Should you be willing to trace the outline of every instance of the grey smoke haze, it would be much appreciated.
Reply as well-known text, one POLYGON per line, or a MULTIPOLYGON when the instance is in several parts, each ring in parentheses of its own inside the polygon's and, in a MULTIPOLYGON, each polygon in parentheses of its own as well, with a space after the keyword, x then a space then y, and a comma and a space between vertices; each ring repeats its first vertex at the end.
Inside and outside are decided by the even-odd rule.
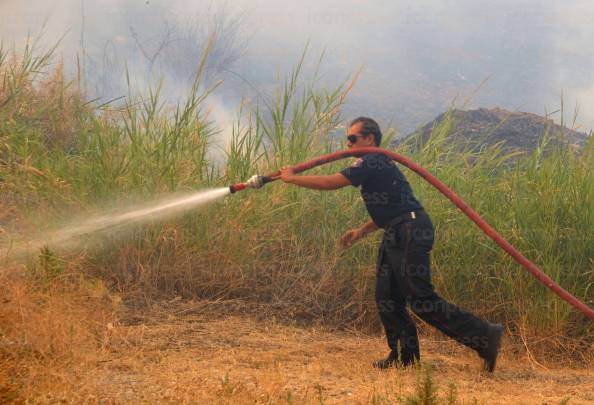
MULTIPOLYGON (((542 114, 559 109, 563 93, 567 120, 573 113, 575 105, 579 105, 578 123, 583 131, 594 128, 594 53, 591 45, 594 41, 594 2, 582 0, 572 0, 564 2, 525 0, 366 1, 344 0, 285 2, 266 0, 237 0, 226 3, 225 12, 232 18, 242 16, 240 39, 249 39, 244 51, 228 68, 234 73, 217 72, 225 81, 218 98, 212 99, 223 120, 229 119, 240 97, 255 91, 253 85, 262 93, 270 92, 277 77, 289 71, 294 66, 308 39, 311 50, 305 72, 313 70, 320 49, 326 49, 320 82, 335 85, 362 66, 364 70, 345 110, 345 119, 357 115, 370 115, 393 125, 405 133, 442 112, 457 98, 459 106, 485 79, 489 78, 465 107, 499 107, 542 114)), ((101 61, 105 54, 111 55, 109 67, 126 59, 138 79, 147 71, 146 60, 139 52, 131 32, 131 26, 148 49, 156 50, 166 20, 172 25, 183 24, 192 16, 206 20, 221 7, 209 1, 155 0, 72 0, 44 1, 0 0, 0 34, 5 44, 20 43, 29 31, 36 33, 47 18, 47 33, 44 38, 47 43, 65 34, 61 50, 66 60, 73 60, 73 55, 81 52, 82 5, 84 5, 84 42, 88 60, 101 61)), ((171 77, 172 92, 181 92, 186 84, 178 77, 176 81, 164 64, 156 70, 171 77)), ((96 62, 86 74, 96 80, 105 68, 96 62)), ((106 97, 120 91, 116 85, 106 97)))

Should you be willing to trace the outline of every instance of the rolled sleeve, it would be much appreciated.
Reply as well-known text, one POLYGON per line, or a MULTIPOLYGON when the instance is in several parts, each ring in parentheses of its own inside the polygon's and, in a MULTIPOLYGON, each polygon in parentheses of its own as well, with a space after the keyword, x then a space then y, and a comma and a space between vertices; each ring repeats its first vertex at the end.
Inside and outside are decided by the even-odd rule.
POLYGON ((344 169, 340 172, 343 175, 350 181, 353 186, 357 187, 364 183, 368 179, 372 173, 372 171, 364 158, 358 158, 351 166, 344 169))

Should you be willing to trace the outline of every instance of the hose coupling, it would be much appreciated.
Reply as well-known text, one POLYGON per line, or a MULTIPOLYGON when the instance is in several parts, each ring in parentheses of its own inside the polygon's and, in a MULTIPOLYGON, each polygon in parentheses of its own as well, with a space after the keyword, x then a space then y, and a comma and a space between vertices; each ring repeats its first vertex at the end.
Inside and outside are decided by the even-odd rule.
POLYGON ((264 186, 265 183, 267 182, 265 176, 258 175, 254 175, 246 181, 246 183, 247 187, 255 189, 258 189, 264 186))

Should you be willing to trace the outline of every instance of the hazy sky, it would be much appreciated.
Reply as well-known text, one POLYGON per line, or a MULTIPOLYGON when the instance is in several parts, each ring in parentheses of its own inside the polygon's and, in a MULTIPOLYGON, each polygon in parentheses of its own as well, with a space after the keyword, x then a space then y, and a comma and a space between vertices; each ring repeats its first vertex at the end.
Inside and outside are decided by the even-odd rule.
MULTIPOLYGON (((562 93, 567 116, 572 115, 577 102, 580 109, 578 121, 584 131, 594 128, 594 15, 594 2, 582 0, 555 1, 519 0, 370 1, 342 0, 288 2, 267 0, 237 0, 226 2, 229 14, 244 13, 243 30, 249 42, 244 54, 232 70, 265 93, 270 90, 278 73, 284 74, 294 66, 308 39, 312 50, 307 67, 311 69, 321 48, 326 49, 321 82, 333 85, 363 65, 364 70, 345 111, 345 119, 361 114, 376 117, 383 123, 390 122, 403 132, 407 132, 445 110, 456 98, 458 105, 471 96, 467 108, 495 106, 540 114, 558 109, 562 93), (488 78, 487 82, 477 90, 480 84, 488 78)), ((207 15, 206 9, 221 8, 210 1, 156 0, 53 0, 0 0, 0 34, 5 44, 20 43, 29 31, 37 33, 46 19, 48 32, 44 38, 49 41, 66 34, 61 50, 67 60, 80 50, 82 21, 81 4, 85 9, 85 47, 90 56, 104 53, 106 42, 131 51, 131 26, 149 42, 151 33, 161 33, 164 18, 171 22, 182 21, 193 15, 207 15)), ((227 110, 235 108, 227 95, 222 102, 227 110)), ((226 92, 243 92, 246 88, 233 87, 226 92)))

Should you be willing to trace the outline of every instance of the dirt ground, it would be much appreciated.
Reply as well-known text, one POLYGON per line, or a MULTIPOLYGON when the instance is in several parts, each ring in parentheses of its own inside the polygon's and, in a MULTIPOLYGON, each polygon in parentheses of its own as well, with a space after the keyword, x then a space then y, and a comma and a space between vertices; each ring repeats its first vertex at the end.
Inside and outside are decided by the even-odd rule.
POLYGON ((594 404, 594 368, 571 368, 537 364, 526 355, 514 356, 504 349, 495 373, 491 376, 481 371, 481 361, 475 354, 443 336, 431 335, 422 338, 424 370, 399 370, 381 371, 373 369, 369 363, 387 353, 383 337, 362 335, 355 332, 332 332, 321 328, 289 326, 270 320, 262 321, 253 316, 212 315, 208 303, 188 302, 154 310, 149 314, 129 316, 122 324, 108 325, 110 335, 99 358, 52 372, 47 384, 29 383, 22 392, 32 403, 171 403, 238 404, 251 403, 274 404, 381 404, 404 403, 417 389, 420 379, 430 372, 440 400, 444 401, 453 383, 459 404, 594 404))

